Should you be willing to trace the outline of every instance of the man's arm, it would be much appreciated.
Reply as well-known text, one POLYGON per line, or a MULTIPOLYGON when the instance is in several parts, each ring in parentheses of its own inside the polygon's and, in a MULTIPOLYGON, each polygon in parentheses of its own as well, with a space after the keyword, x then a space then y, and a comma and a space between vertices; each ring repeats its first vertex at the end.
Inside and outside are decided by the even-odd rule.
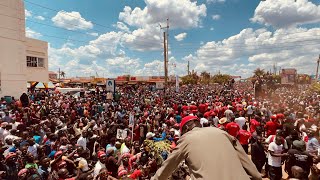
POLYGON ((184 139, 185 139, 185 137, 181 137, 181 138, 179 141, 179 143, 170 155, 169 155, 167 160, 163 162, 162 166, 158 169, 156 173, 151 179, 152 180, 164 180, 169 178, 172 174, 175 169, 176 169, 180 162, 184 160, 187 155, 186 149, 187 145, 187 144, 184 139))

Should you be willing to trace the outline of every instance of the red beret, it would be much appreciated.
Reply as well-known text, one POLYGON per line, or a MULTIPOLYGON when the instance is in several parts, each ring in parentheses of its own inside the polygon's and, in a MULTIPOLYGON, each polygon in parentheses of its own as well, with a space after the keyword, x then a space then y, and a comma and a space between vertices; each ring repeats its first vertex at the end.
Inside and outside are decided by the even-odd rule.
POLYGON ((183 118, 182 119, 182 120, 180 124, 180 132, 182 132, 182 129, 185 124, 190 121, 195 120, 199 121, 198 117, 196 116, 187 116, 183 118))

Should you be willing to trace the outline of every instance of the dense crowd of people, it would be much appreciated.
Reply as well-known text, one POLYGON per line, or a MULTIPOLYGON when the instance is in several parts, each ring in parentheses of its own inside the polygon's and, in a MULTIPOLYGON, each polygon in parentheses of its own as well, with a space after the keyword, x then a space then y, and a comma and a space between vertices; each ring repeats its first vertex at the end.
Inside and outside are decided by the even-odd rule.
MULTIPOLYGON (((182 86, 177 93, 174 87, 167 89, 166 94, 162 91, 154 91, 147 85, 132 86, 126 85, 118 87, 115 95, 99 88, 93 93, 86 93, 79 97, 57 92, 34 92, 22 95, 19 100, 8 102, 2 99, 0 108, 3 113, 1 118, 0 137, 1 148, 0 161, 0 179, 11 180, 51 179, 55 180, 90 179, 154 179, 161 179, 169 177, 173 179, 185 179, 189 177, 197 179, 206 179, 204 174, 212 176, 222 173, 218 167, 226 166, 223 172, 230 174, 245 170, 249 179, 260 179, 264 176, 274 180, 279 180, 283 177, 282 166, 291 179, 319 179, 320 171, 319 122, 320 95, 309 91, 306 86, 291 88, 287 87, 279 88, 263 98, 255 98, 252 85, 244 83, 237 82, 230 86, 212 86, 198 85, 182 86), (242 167, 236 166, 231 157, 239 157, 233 152, 232 147, 240 154, 248 154, 246 158, 240 157, 239 163, 242 167), (194 137, 201 134, 198 138, 203 139, 208 146, 204 146, 189 140, 182 140, 188 137, 194 137), (196 155, 191 153, 186 155, 188 148, 196 148, 196 155), (203 169, 202 165, 213 167, 210 173, 203 169), (200 162, 195 162, 197 158, 207 158, 200 162), (228 137, 230 143, 223 141, 224 137, 228 137), (195 144, 191 146, 185 145, 189 141, 195 144), (198 171, 193 168, 198 166, 202 166, 198 171), (251 155, 250 164, 246 159, 251 155), (225 144, 233 144, 229 149, 225 144), (198 133, 187 133, 191 130, 198 133), (258 178, 255 172, 260 172, 258 178), (193 124, 186 122, 192 120, 193 124)), ((217 179, 230 179, 223 175, 217 179)), ((245 177, 244 172, 238 172, 241 176, 245 177)), ((232 179, 241 179, 239 176, 232 179)))

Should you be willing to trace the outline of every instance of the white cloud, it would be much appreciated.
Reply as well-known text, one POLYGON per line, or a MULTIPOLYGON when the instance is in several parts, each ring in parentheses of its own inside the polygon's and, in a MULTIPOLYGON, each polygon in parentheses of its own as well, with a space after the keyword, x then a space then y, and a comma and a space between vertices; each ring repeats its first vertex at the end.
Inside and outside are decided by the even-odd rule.
POLYGON ((26 36, 30 38, 35 38, 36 39, 41 37, 42 36, 41 33, 37 32, 36 32, 28 27, 26 29, 26 36))
POLYGON ((146 6, 142 9, 139 7, 132 9, 129 6, 125 6, 124 10, 119 15, 119 19, 124 22, 131 26, 142 27, 146 26, 151 24, 156 26, 160 23, 164 25, 166 22, 166 18, 170 18, 170 28, 184 28, 199 27, 201 20, 201 18, 206 16, 206 11, 207 9, 205 4, 197 5, 197 2, 193 2, 189 0, 145 0, 146 6))
POLYGON ((210 31, 213 31, 215 29, 212 27, 211 26, 210 31))
POLYGON ((175 38, 177 41, 181 41, 185 39, 187 35, 187 33, 181 33, 177 35, 176 34, 175 38))
POLYGON ((91 22, 84 19, 79 12, 72 11, 72 12, 59 11, 52 19, 53 22, 56 26, 64 28, 70 30, 84 30, 91 29, 93 28, 93 24, 91 22))
POLYGON ((117 24, 113 25, 113 26, 122 31, 126 32, 130 32, 130 30, 127 25, 122 22, 117 22, 117 24))
MULTIPOLYGON (((145 63, 141 68, 135 71, 135 75, 140 75, 147 76, 158 75, 163 76, 164 74, 164 65, 163 60, 153 60, 153 61, 145 63)), ((179 61, 174 57, 172 57, 169 59, 168 68, 168 74, 171 75, 175 75, 173 74, 180 75, 185 75, 187 70, 187 62, 183 62, 179 61)))
POLYGON ((106 60, 106 64, 109 69, 109 70, 113 72, 113 74, 119 75, 128 74, 135 74, 135 72, 140 66, 140 61, 137 57, 137 59, 133 59, 128 57, 114 57, 116 58, 111 58, 106 60))
POLYGON ((320 28, 315 28, 309 29, 301 28, 279 29, 274 32, 271 32, 265 29, 261 29, 255 30, 248 28, 235 35, 221 41, 215 42, 216 41, 208 42, 199 48, 193 56, 189 55, 184 58, 190 60, 192 69, 194 69, 199 72, 205 70, 212 72, 218 72, 220 69, 222 73, 228 73, 233 75, 250 76, 255 68, 260 67, 266 69, 270 69, 274 63, 283 68, 293 67, 298 69, 298 73, 304 73, 313 74, 309 69, 314 69, 314 64, 309 62, 318 57, 318 50, 320 47, 319 41, 320 37, 320 28))
POLYGON ((255 10, 254 17, 250 19, 253 22, 261 23, 261 24, 273 26, 278 28, 285 27, 293 27, 299 25, 305 24, 316 23, 320 22, 320 7, 307 0, 269 0, 265 1, 261 1, 255 10))
POLYGON ((220 15, 216 14, 214 15, 212 15, 212 19, 214 20, 218 20, 222 17, 220 15))
POLYGON ((139 51, 151 51, 158 50, 162 49, 162 41, 160 37, 160 33, 158 28, 147 26, 148 27, 138 29, 133 31, 132 33, 127 33, 123 35, 122 39, 123 45, 130 48, 131 49, 139 51))
POLYGON ((32 16, 32 12, 27 10, 26 8, 25 11, 25 17, 28 18, 26 17, 31 17, 32 16))
POLYGON ((208 5, 209 4, 214 3, 222 3, 226 1, 227 0, 207 0, 208 5))
POLYGON ((87 34, 95 37, 99 36, 99 34, 94 32, 88 33, 87 31, 87 34))
POLYGON ((46 19, 42 16, 36 16, 35 19, 43 21, 44 20, 46 19))

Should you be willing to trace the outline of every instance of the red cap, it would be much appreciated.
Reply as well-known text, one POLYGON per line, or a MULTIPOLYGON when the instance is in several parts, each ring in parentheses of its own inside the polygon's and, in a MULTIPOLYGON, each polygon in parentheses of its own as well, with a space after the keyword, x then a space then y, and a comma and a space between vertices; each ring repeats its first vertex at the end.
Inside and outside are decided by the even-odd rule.
POLYGON ((104 151, 98 151, 97 156, 99 158, 100 158, 107 155, 106 154, 104 151))
POLYGON ((62 154, 64 153, 61 151, 57 151, 54 156, 55 159, 61 155, 62 154))
POLYGON ((277 120, 277 116, 276 115, 272 115, 271 118, 273 120, 277 120))
POLYGON ((12 157, 16 157, 18 155, 15 153, 11 152, 7 154, 5 158, 6 161, 12 157))
POLYGON ((196 116, 187 116, 183 118, 182 119, 182 120, 180 124, 180 132, 182 132, 182 129, 185 124, 190 121, 195 120, 199 121, 198 117, 196 116))

